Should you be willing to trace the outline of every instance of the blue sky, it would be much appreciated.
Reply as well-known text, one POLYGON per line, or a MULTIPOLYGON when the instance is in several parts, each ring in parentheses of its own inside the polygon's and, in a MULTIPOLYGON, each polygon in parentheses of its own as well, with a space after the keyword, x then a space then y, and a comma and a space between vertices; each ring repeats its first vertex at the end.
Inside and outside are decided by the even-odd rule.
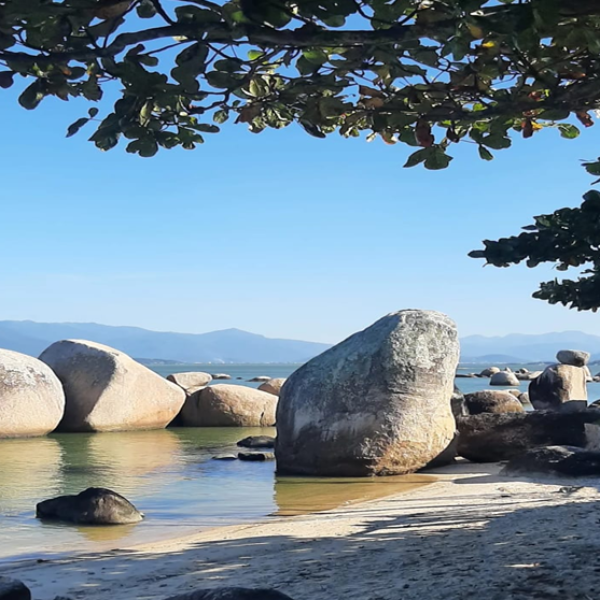
POLYGON ((499 153, 491 164, 477 159, 475 146, 454 149, 455 160, 444 173, 402 168, 410 148, 334 137, 318 141, 295 127, 254 136, 242 126, 229 127, 194 151, 170 150, 148 160, 127 154, 122 147, 103 154, 87 141, 86 130, 70 140, 64 137, 67 125, 86 112, 74 104, 47 98, 36 111, 28 112, 16 105, 16 92, 2 90, 2 217, 0 221, 1 282, 0 319, 30 319, 40 321, 90 321, 115 325, 133 325, 159 330, 198 332, 235 327, 271 336, 335 342, 393 310, 418 307, 444 311, 456 320, 461 334, 537 333, 575 328, 600 335, 600 317, 550 306, 530 298, 538 282, 555 274, 549 269, 494 269, 466 256, 482 239, 514 234, 536 214, 579 203, 590 182, 578 161, 599 155, 597 125, 574 141, 562 140, 555 131, 542 132, 499 153))

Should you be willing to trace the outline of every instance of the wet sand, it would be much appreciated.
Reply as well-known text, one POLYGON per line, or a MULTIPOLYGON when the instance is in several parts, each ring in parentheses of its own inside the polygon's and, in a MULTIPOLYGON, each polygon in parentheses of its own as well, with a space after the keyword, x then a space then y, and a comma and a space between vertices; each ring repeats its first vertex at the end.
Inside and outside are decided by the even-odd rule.
POLYGON ((596 598, 600 591, 600 506, 599 481, 510 479, 498 476, 499 465, 475 465, 465 462, 432 472, 439 480, 403 494, 317 514, 291 517, 276 517, 266 522, 215 529, 194 536, 90 557, 76 557, 40 563, 29 562, 1 568, 0 573, 20 578, 31 586, 35 599, 50 600, 59 595, 79 599, 159 599, 200 588, 233 585, 276 588, 298 600, 334 599, 355 600, 431 600, 477 598, 523 600, 532 598, 582 600, 596 598))

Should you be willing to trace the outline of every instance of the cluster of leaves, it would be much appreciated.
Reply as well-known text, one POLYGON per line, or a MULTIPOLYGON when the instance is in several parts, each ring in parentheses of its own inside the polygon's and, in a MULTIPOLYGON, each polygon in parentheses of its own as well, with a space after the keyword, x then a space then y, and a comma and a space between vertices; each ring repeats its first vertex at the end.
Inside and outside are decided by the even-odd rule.
MULTIPOLYGON (((551 214, 534 217, 535 224, 523 227, 524 232, 519 235, 500 239, 496 241, 484 240, 484 250, 474 250, 468 255, 474 258, 482 258, 495 267, 507 267, 525 261, 527 266, 533 268, 542 263, 552 263, 557 271, 566 271, 570 268, 585 268, 577 279, 554 280, 541 283, 538 291, 533 294, 535 298, 581 310, 589 310, 596 312, 600 306, 600 192, 592 190, 584 195, 584 201, 580 207, 560 209, 551 214)), ((596 161, 583 163, 589 174, 600 176, 600 158, 596 161)))
POLYGON ((34 109, 46 96, 79 97, 98 103, 109 85, 118 84, 120 96, 112 111, 97 120, 97 107, 68 127, 71 136, 91 119, 98 123, 91 139, 103 151, 114 147, 123 137, 129 140, 126 150, 150 157, 160 148, 179 146, 189 149, 204 141, 203 134, 219 132, 219 125, 230 119, 247 124, 254 133, 295 123, 319 139, 335 131, 346 137, 382 138, 388 145, 400 142, 416 147, 406 166, 421 164, 430 169, 445 168, 451 162, 450 145, 464 141, 475 144, 482 159, 492 160, 494 151, 511 146, 511 130, 527 138, 543 127, 556 127, 564 138, 575 138, 580 130, 566 119, 574 115, 586 128, 594 123, 589 113, 600 106, 600 7, 591 0, 175 0, 164 5, 161 0, 0 0, 0 87, 10 88, 18 75, 31 80, 18 99, 23 108, 34 109))

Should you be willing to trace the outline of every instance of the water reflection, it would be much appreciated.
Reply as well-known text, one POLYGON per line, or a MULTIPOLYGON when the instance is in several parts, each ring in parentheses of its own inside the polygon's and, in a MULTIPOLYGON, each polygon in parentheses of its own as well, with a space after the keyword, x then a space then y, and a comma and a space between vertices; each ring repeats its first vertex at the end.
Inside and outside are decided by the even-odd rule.
POLYGON ((40 491, 45 498, 58 493, 62 486, 62 477, 63 455, 61 446, 55 439, 41 438, 31 439, 9 439, 0 441, 0 513, 4 515, 20 512, 24 509, 31 512, 35 509, 33 504, 23 505, 22 497, 33 498, 39 497, 40 491))
POLYGON ((278 508, 275 514, 283 516, 291 516, 335 509, 342 505, 378 499, 390 495, 403 493, 435 481, 435 477, 419 474, 401 476, 362 478, 303 478, 281 477, 277 478, 275 486, 275 501, 278 508))
POLYGON ((50 437, 25 440, 0 440, 0 560, 58 555, 79 552, 97 552, 196 532, 204 528, 256 520, 269 514, 295 514, 332 509, 344 503, 368 500, 403 491, 432 479, 418 474, 407 478, 347 479, 275 479, 273 460, 261 463, 236 461, 226 462, 211 460, 214 454, 237 452, 236 442, 249 435, 276 435, 273 428, 236 428, 174 429, 168 430, 90 434, 57 434, 50 437), (75 494, 90 486, 108 487, 126 496, 146 517, 141 523, 125 526, 91 527, 38 521, 34 516, 35 504, 43 499, 64 494, 75 494))

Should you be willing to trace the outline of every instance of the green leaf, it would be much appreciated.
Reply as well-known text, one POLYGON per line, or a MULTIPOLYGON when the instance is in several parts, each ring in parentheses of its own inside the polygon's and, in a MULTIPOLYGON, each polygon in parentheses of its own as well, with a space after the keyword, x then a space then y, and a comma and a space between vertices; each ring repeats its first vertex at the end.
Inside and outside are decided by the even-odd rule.
POLYGON ((18 101, 21 106, 26 109, 29 110, 35 109, 40 103, 45 96, 44 91, 44 86, 40 80, 36 80, 24 90, 19 97, 18 101))
POLYGON ((210 86, 215 88, 226 89, 232 89, 238 87, 240 83, 239 79, 228 73, 217 71, 212 71, 206 74, 206 79, 210 86))
POLYGON ((149 137, 144 137, 137 140, 132 141, 127 145, 126 150, 129 153, 136 153, 143 157, 151 157, 155 155, 158 151, 158 144, 153 138, 149 137))
POLYGON ((249 59, 252 60, 256 60, 263 57, 264 56, 264 52, 260 50, 249 50, 247 54, 249 59))
POLYGON ((89 118, 80 118, 73 123, 68 127, 66 137, 68 138, 76 134, 83 126, 89 122, 89 118))
POLYGON ((419 164, 424 162, 432 153, 432 148, 424 148, 415 152, 409 156, 405 164, 404 163, 404 168, 408 168, 413 167, 419 164))
POLYGON ((512 143, 510 138, 504 136, 500 134, 493 134, 484 136, 480 139, 481 143, 491 148, 496 150, 505 149, 510 147, 512 143))
POLYGON ((319 49, 310 49, 303 52, 303 58, 314 66, 319 67, 325 63, 329 58, 327 54, 323 50, 319 49))
POLYGON ((580 130, 575 126, 571 124, 560 124, 558 127, 562 138, 573 139, 577 138, 580 134, 580 130))
POLYGON ((217 71, 228 72, 234 72, 239 71, 243 62, 237 59, 228 58, 216 61, 213 66, 217 71))
POLYGON ((215 112, 213 116, 213 119, 216 123, 221 124, 225 122, 229 119, 229 111, 223 109, 215 112))
POLYGON ((154 4, 149 0, 141 0, 137 6, 136 5, 136 10, 139 17, 143 19, 148 19, 154 17, 156 14, 156 10, 154 4))
POLYGON ((336 28, 345 26, 346 21, 345 17, 341 15, 337 15, 333 14, 333 15, 326 17, 322 17, 322 22, 327 26, 336 28))
POLYGON ((479 150, 479 154, 482 159, 488 161, 490 161, 494 159, 494 157, 490 151, 482 145, 479 145, 478 150, 479 150))
POLYGON ((98 108, 94 107, 93 107, 88 110, 88 114, 90 118, 94 118, 98 114, 99 110, 98 108))
POLYGON ((14 81, 14 77, 15 73, 11 71, 2 71, 0 74, 0 88, 7 89, 13 85, 14 81))
POLYGON ((447 155, 442 148, 437 147, 426 159, 424 163, 425 168, 429 170, 439 170, 444 169, 448 167, 453 158, 447 155))
POLYGON ((220 128, 218 126, 210 124, 197 124, 193 126, 193 129, 201 132, 208 133, 218 133, 220 132, 220 128))
POLYGON ((183 5, 185 6, 180 6, 175 9, 175 13, 178 21, 183 22, 192 22, 197 24, 210 23, 217 23, 222 21, 221 17, 218 13, 191 5, 183 5))
POLYGON ((158 65, 159 64, 159 60, 157 57, 148 55, 140 55, 136 57, 136 58, 138 62, 144 65, 153 67, 158 65))

